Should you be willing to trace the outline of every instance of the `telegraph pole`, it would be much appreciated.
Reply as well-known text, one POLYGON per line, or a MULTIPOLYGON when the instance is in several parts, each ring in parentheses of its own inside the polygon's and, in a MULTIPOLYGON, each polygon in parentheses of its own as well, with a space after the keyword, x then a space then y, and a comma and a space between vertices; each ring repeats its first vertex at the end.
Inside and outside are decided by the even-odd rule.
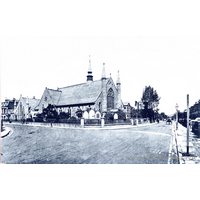
POLYGON ((189 123, 189 94, 187 94, 187 155, 189 155, 189 134, 190 130, 189 123))

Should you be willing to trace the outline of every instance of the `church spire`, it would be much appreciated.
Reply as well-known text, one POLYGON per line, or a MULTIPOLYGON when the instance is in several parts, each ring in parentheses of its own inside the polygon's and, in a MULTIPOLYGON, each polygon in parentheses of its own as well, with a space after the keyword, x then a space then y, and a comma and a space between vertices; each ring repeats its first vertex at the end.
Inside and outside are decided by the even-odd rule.
POLYGON ((89 65, 88 70, 87 81, 93 81, 93 78, 91 64, 91 59, 89 54, 89 65))
POLYGON ((118 75, 116 84, 119 85, 117 84, 121 84, 120 80, 119 69, 118 71, 118 75))
POLYGON ((102 79, 106 79, 105 67, 105 63, 103 63, 102 78, 102 79))

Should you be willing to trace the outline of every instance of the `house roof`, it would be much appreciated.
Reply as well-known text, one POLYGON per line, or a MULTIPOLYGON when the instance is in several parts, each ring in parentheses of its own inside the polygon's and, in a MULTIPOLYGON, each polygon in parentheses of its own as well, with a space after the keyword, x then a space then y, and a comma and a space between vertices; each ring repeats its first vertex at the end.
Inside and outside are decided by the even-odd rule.
POLYGON ((129 104, 130 106, 130 102, 126 101, 128 102, 123 102, 123 105, 128 105, 129 104))
MULTIPOLYGON (((72 105, 83 104, 94 103, 97 99, 101 92, 101 80, 97 80, 97 81, 88 82, 76 85, 60 88, 58 89, 62 92, 61 94, 57 105, 59 106, 66 105, 72 105)), ((107 81, 110 79, 108 78, 105 80, 107 81)))
MULTIPOLYGON (((28 98, 29 108, 30 106, 33 110, 39 103, 40 101, 40 99, 38 99, 28 98)), ((22 99, 24 102, 25 104, 26 102, 27 97, 26 99, 26 97, 22 97, 22 99)))

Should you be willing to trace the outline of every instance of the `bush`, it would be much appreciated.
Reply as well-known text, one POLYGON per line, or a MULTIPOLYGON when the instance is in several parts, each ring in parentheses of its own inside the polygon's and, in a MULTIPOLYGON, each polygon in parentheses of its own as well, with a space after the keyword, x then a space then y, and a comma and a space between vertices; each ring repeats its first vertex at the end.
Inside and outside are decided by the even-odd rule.
POLYGON ((35 120, 35 122, 43 122, 43 115, 41 114, 37 114, 35 120))
POLYGON ((33 121, 32 118, 27 118, 27 122, 32 122, 33 121))
POLYGON ((59 119, 68 119, 70 116, 71 115, 67 112, 68 113, 64 112, 60 112, 59 116, 58 114, 59 119))
POLYGON ((114 115, 111 113, 106 113, 105 116, 105 120, 109 121, 113 121, 114 119, 114 115))

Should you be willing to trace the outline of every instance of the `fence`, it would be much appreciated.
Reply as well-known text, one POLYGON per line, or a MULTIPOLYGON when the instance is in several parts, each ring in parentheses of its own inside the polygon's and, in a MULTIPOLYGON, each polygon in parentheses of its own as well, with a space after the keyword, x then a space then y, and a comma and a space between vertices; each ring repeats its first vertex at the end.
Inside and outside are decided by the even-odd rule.
POLYGON ((105 125, 131 125, 132 124, 130 120, 129 119, 125 120, 121 120, 115 119, 113 120, 105 120, 105 125))

